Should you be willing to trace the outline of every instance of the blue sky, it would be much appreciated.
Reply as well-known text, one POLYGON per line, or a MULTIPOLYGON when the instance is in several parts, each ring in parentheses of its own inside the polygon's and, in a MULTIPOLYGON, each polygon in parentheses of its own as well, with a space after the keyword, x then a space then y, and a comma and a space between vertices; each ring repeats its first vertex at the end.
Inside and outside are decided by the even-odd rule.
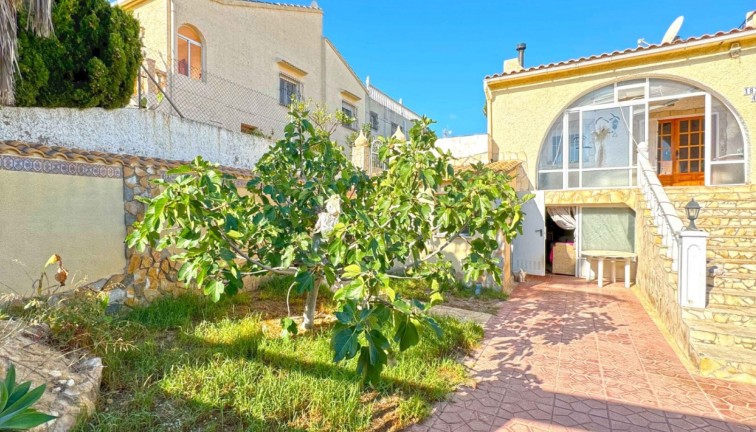
POLYGON ((438 122, 436 130, 449 129, 455 136, 486 132, 486 125, 482 110, 484 103, 482 84, 484 76, 501 71, 503 59, 516 57, 516 43, 527 42, 526 61, 528 66, 634 47, 638 38, 657 44, 671 22, 680 14, 686 17, 679 36, 684 38, 738 27, 744 21, 746 10, 756 10, 756 0, 693 0, 573 1, 543 0, 539 1, 511 0, 486 1, 478 0, 447 1, 351 0, 318 0, 319 5, 324 11, 324 33, 337 46, 360 78, 371 77, 371 83, 396 98, 403 98, 405 104, 418 113, 427 115, 438 122))

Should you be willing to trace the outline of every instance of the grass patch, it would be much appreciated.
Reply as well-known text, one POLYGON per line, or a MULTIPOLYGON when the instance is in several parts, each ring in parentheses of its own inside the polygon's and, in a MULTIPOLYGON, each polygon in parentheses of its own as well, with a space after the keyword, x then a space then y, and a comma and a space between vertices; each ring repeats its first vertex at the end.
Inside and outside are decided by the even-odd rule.
MULTIPOLYGON (((445 335, 439 339, 427 328, 420 345, 398 355, 397 362, 386 369, 381 383, 375 388, 363 387, 355 370, 356 360, 335 364, 330 346, 331 328, 327 323, 292 339, 279 338, 278 321, 290 282, 275 278, 246 293, 214 303, 195 295, 158 299, 147 307, 135 309, 116 318, 105 315, 105 306, 98 298, 78 299, 64 307, 35 313, 38 318, 51 324, 56 344, 66 349, 84 348, 103 358, 104 366, 102 389, 96 413, 80 422, 75 431, 379 431, 399 430, 428 416, 434 402, 442 399, 466 378, 466 370, 456 360, 461 353, 469 351, 482 339, 483 331, 478 325, 449 319, 439 319, 445 335)), ((292 311, 301 311, 301 299, 292 292, 292 311)), ((326 294, 321 307, 324 312, 333 307, 326 294)))
MULTIPOLYGON (((484 312, 495 315, 498 311, 500 302, 508 300, 508 294, 502 291, 494 289, 482 288, 477 296, 474 287, 469 287, 463 283, 458 281, 453 283, 441 284, 441 291, 444 298, 444 305, 464 309, 484 312)), ((405 279, 392 281, 392 285, 401 295, 417 299, 423 301, 428 301, 431 293, 430 288, 426 282, 421 280, 412 280, 405 279)))

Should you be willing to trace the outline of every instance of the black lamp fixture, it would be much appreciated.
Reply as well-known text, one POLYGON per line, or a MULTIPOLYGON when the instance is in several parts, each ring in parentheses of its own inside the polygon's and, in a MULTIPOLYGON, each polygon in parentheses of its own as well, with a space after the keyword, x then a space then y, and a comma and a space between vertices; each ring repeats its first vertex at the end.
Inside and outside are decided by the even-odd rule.
POLYGON ((696 202, 694 198, 691 198, 691 200, 685 207, 685 211, 688 219, 689 219, 690 223, 686 230, 698 230, 695 224, 695 220, 698 218, 701 208, 701 206, 696 202))

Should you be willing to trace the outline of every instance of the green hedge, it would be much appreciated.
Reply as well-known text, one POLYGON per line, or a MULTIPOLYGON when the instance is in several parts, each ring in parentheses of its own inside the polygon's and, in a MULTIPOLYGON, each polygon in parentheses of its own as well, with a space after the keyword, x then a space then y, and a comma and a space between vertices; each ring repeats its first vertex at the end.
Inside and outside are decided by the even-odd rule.
POLYGON ((118 7, 111 7, 107 0, 57 0, 53 8, 54 35, 49 38, 39 38, 26 31, 26 13, 19 12, 19 62, 20 76, 16 77, 16 106, 63 107, 91 107, 118 108, 127 105, 133 93, 139 67, 142 61, 139 21, 118 7))

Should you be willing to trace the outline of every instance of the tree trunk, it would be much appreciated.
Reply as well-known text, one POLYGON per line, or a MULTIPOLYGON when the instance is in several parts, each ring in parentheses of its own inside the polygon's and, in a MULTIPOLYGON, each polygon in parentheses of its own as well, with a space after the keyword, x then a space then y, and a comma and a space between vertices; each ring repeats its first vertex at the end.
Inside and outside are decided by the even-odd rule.
POLYGON ((317 298, 319 287, 321 281, 317 280, 313 286, 313 288, 308 292, 303 316, 303 320, 302 327, 308 330, 313 328, 314 324, 314 319, 317 303, 317 298))

